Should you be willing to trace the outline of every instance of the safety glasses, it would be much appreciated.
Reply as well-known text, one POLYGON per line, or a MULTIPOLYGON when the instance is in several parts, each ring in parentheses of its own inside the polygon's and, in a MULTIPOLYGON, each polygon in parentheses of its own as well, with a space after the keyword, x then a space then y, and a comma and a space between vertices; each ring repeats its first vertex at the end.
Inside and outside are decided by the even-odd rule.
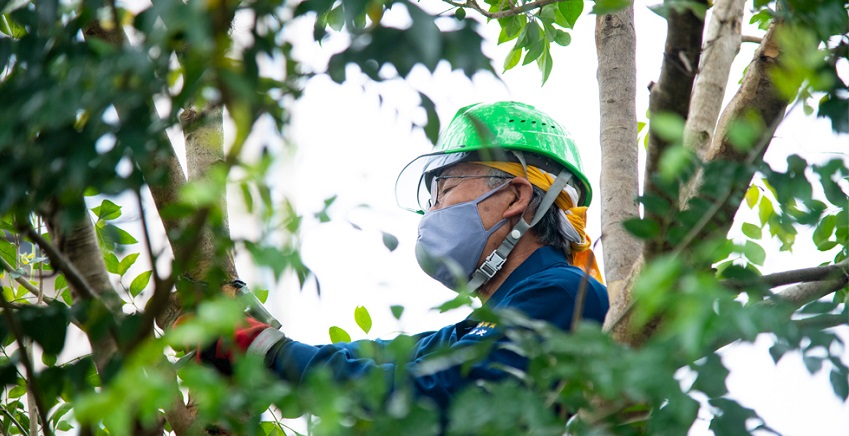
POLYGON ((473 175, 448 175, 444 176, 437 176, 432 179, 430 183, 429 195, 424 196, 420 196, 419 200, 420 206, 424 212, 426 212, 435 205, 438 200, 438 195, 439 191, 438 186, 440 180, 455 179, 478 179, 482 178, 499 179, 512 179, 513 176, 474 175, 473 175))

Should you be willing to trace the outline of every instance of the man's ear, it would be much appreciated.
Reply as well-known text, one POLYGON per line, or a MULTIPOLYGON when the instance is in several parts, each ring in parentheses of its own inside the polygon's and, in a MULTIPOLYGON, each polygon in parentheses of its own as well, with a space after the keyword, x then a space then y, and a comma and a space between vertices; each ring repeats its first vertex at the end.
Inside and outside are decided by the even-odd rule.
POLYGON ((516 194, 503 214, 503 218, 508 219, 524 213, 528 208, 532 198, 533 192, 533 186, 526 178, 520 177, 516 177, 510 180, 510 189, 516 194))

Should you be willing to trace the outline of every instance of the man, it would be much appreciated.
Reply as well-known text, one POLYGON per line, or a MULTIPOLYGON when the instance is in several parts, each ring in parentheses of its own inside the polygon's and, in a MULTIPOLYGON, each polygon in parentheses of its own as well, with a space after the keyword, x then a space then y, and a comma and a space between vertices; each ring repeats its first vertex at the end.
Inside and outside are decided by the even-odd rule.
MULTIPOLYGON (((428 274, 451 289, 475 293, 490 310, 512 309, 534 319, 547 321, 564 330, 570 329, 578 291, 585 289, 581 318, 602 324, 609 303, 584 229, 585 211, 591 200, 591 187, 582 172, 578 151, 570 136, 554 120, 530 106, 512 102, 474 105, 461 109, 441 136, 433 152, 414 160, 401 172, 395 189, 402 207, 405 203, 406 188, 419 189, 412 209, 423 214, 416 246, 417 261, 428 274)), ((525 370, 526 359, 505 347, 494 346, 466 372, 459 364, 429 373, 414 370, 438 351, 507 341, 502 328, 490 322, 477 322, 473 315, 460 323, 415 336, 415 354, 407 361, 380 363, 362 355, 364 341, 317 346, 296 342, 275 329, 251 319, 248 327, 236 330, 235 344, 243 351, 264 356, 268 366, 281 377, 297 385, 316 370, 328 370, 339 383, 379 371, 392 381, 402 364, 417 395, 431 399, 444 410, 462 387, 475 380, 496 380, 506 377, 505 366, 525 370)), ((202 353, 203 359, 213 362, 227 356, 220 344, 202 353)), ((370 349, 384 347, 384 341, 367 341, 370 349)))

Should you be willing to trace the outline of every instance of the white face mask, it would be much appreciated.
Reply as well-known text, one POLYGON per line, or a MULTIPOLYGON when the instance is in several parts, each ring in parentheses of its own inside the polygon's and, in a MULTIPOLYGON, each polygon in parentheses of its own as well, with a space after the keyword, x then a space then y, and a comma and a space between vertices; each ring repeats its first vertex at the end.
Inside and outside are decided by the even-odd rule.
POLYGON ((423 271, 452 290, 458 290, 458 277, 470 279, 475 270, 489 236, 508 221, 504 218, 487 231, 484 227, 477 205, 504 187, 508 182, 488 192, 473 200, 430 211, 425 214, 419 224, 415 251, 417 260, 423 271))

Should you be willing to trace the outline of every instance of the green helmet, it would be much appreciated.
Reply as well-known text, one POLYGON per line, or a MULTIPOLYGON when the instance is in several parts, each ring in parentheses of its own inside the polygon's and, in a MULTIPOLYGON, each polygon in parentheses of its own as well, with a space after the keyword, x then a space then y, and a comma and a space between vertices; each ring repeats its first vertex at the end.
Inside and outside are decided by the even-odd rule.
POLYGON ((400 207, 420 213, 426 210, 426 204, 430 197, 429 182, 440 170, 457 163, 467 161, 511 161, 520 162, 524 159, 528 165, 537 167, 555 175, 565 168, 575 176, 570 183, 576 188, 579 194, 578 206, 589 206, 592 195, 591 185, 583 172, 578 149, 571 136, 562 126, 549 116, 527 104, 506 101, 487 104, 474 104, 460 109, 440 136, 436 145, 430 153, 420 156, 408 164, 401 172, 396 182, 396 198, 400 207), (409 198, 413 192, 417 194, 415 198, 409 198))

